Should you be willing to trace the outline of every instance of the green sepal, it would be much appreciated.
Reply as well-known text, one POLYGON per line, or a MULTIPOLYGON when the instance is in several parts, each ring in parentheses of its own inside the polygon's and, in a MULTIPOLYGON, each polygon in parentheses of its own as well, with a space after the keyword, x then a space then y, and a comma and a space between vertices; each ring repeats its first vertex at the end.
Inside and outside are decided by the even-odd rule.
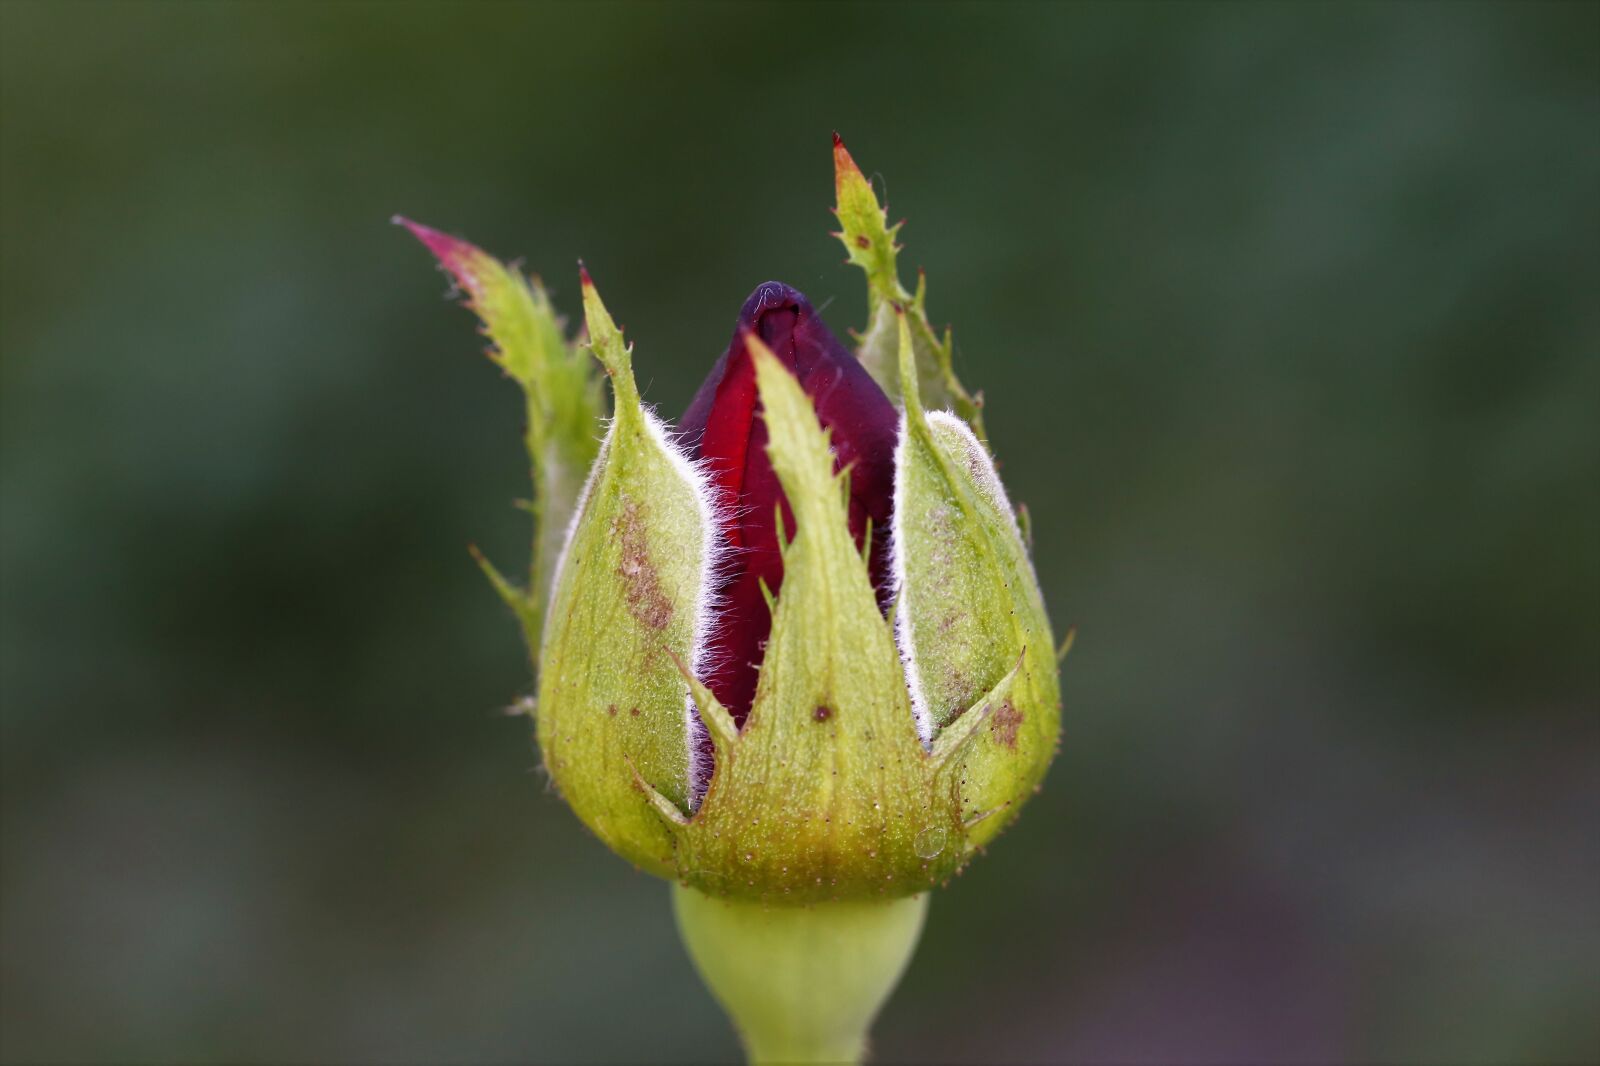
POLYGON ((543 646, 537 734, 549 773, 576 814, 616 852, 643 868, 666 877, 676 868, 673 830, 662 817, 664 800, 683 819, 691 803, 692 736, 688 726, 687 687, 674 659, 692 663, 706 626, 703 584, 712 568, 710 554, 716 536, 707 493, 691 463, 672 445, 662 424, 640 404, 628 348, 585 273, 583 295, 591 347, 613 385, 615 414, 589 479, 556 574, 543 646))
POLYGON ((950 790, 935 788, 935 768, 916 733, 898 652, 850 529, 827 436, 799 383, 757 339, 749 336, 773 465, 794 514, 792 538, 784 549, 784 576, 750 714, 725 759, 720 754, 713 784, 681 838, 679 877, 708 894, 794 902, 895 897, 919 892, 949 876, 963 857, 960 841, 960 808, 950 790))
POLYGON ((921 733, 938 751, 945 731, 973 729, 972 714, 982 714, 983 726, 963 748, 956 777, 964 822, 970 822, 968 847, 982 846, 1011 819, 988 816, 993 810, 1015 810, 1040 782, 1054 754, 1060 719, 1054 643, 1035 575, 1014 516, 986 448, 966 425, 946 412, 926 413, 917 388, 909 324, 902 314, 899 323, 899 360, 906 411, 896 458, 894 515, 895 575, 902 599, 896 613, 896 632, 921 733))
POLYGON ((544 608, 548 599, 551 575, 587 473, 597 454, 602 408, 599 380, 587 355, 566 337, 562 319, 555 312, 541 282, 505 264, 470 243, 403 218, 397 217, 435 256, 466 296, 465 305, 477 315, 490 342, 489 357, 523 390, 525 406, 525 441, 534 489, 532 502, 521 504, 533 513, 535 525, 526 591, 487 569, 492 584, 517 612, 536 666, 544 608))
POLYGON ((902 246, 895 240, 904 222, 888 225, 886 209, 880 205, 874 190, 836 133, 834 141, 836 200, 835 214, 842 227, 836 235, 846 247, 849 262, 864 270, 868 286, 868 325, 859 338, 857 357, 892 400, 900 397, 902 389, 897 362, 897 309, 908 309, 919 389, 931 406, 951 408, 984 439, 980 397, 967 392, 953 369, 953 339, 948 328, 941 337, 931 326, 926 311, 927 282, 925 274, 919 270, 916 293, 908 292, 900 282, 897 261, 902 246))

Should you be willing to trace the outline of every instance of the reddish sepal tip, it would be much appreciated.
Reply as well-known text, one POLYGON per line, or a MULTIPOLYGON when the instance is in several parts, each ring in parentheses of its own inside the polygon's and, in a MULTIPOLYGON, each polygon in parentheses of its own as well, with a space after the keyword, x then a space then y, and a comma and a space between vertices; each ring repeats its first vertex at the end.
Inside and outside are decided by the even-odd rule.
POLYGON ((473 247, 467 242, 397 214, 391 219, 392 223, 405 227, 439 259, 447 265, 451 265, 462 257, 464 253, 473 247))
POLYGON ((836 174, 836 184, 851 174, 861 176, 860 170, 841 138, 835 133, 833 151, 836 174))

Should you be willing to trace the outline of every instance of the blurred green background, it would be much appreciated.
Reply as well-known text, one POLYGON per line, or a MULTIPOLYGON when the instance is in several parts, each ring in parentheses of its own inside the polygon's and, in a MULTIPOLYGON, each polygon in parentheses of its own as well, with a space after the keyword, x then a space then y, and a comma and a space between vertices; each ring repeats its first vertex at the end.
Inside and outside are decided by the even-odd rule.
POLYGON ((876 1031, 882 1061, 1499 1061, 1600 1058, 1600 300, 1600 6, 1573 4, 899 6, 11 3, 0 6, 0 561, 3 565, 0 1055, 10 1062, 567 1062, 731 1059, 737 1045, 676 943, 665 888, 609 856, 544 788, 526 725, 498 713, 529 684, 515 625, 468 560, 470 541, 515 568, 526 543, 519 405, 423 250, 387 220, 399 211, 525 261, 574 309, 581 254, 631 338, 647 398, 675 416, 726 342, 741 300, 768 277, 806 289, 838 331, 864 320, 864 285, 831 237, 829 132, 837 128, 907 225, 905 266, 928 268, 933 319, 955 324, 961 373, 987 393, 990 431, 1012 494, 1033 509, 1039 569, 1058 629, 1081 627, 1064 673, 1065 746, 1043 794, 989 856, 936 898, 920 954, 876 1031))

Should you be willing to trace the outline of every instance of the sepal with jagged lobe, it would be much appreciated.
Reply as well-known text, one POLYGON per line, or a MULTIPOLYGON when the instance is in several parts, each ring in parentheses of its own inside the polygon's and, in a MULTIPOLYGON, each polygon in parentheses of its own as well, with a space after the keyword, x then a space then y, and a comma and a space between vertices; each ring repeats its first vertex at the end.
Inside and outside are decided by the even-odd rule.
POLYGON ((951 730, 974 729, 973 740, 963 755, 957 782, 967 847, 982 847, 1008 823, 1042 779, 1055 751, 1060 724, 1057 664, 1050 627, 1034 570, 1010 504, 986 447, 963 421, 947 412, 926 412, 917 385, 910 325, 904 313, 897 315, 899 360, 905 408, 896 461, 892 562, 900 598, 894 624, 920 735, 935 745, 951 730), (975 713, 983 717, 981 729, 968 719, 975 713))
POLYGON ((615 413, 581 497, 555 576, 542 648, 537 720, 538 740, 551 778, 579 818, 614 851, 649 872, 669 877, 678 869, 662 802, 681 819, 690 811, 700 759, 699 733, 678 662, 698 665, 708 622, 708 583, 716 562, 715 516, 708 487, 660 421, 642 405, 632 371, 631 354, 586 273, 582 290, 590 347, 612 383, 615 413))
POLYGON ((556 314, 541 281, 503 263, 471 243, 398 216, 394 219, 429 249, 465 295, 465 304, 477 315, 491 344, 488 355, 523 391, 525 402, 525 442, 534 490, 529 507, 536 522, 526 589, 504 576, 476 550, 472 553, 496 590, 518 616, 535 667, 552 572, 578 500, 583 481, 596 456, 601 416, 600 384, 587 355, 565 335, 563 320, 556 314))
POLYGON ((935 407, 950 407, 974 430, 983 439, 982 396, 974 396, 961 384, 953 368, 954 343, 949 328, 940 336, 931 325, 926 311, 927 291, 926 275, 919 271, 916 292, 907 292, 899 278, 897 259, 902 246, 895 240, 905 221, 888 225, 886 208, 881 206, 871 185, 838 136, 834 134, 836 205, 834 212, 842 227, 836 235, 847 249, 848 260, 866 273, 868 297, 868 326, 859 336, 857 356, 890 398, 902 398, 898 358, 898 313, 906 310, 913 344, 915 375, 923 400, 935 407))

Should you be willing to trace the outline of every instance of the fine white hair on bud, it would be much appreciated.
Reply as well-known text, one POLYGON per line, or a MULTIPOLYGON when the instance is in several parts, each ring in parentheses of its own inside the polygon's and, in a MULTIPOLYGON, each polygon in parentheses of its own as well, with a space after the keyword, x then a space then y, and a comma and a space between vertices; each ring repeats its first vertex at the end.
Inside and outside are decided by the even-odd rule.
POLYGON ((570 549, 587 507, 600 471, 605 467, 609 456, 615 424, 615 418, 605 420, 606 429, 593 462, 577 496, 561 542, 561 546, 552 568, 552 578, 545 606, 546 618, 552 610, 558 586, 558 580, 566 564, 570 549))
POLYGON ((906 468, 910 435, 907 415, 902 412, 895 452, 895 479, 889 544, 890 578, 897 603, 893 615, 893 631, 905 674, 917 735, 926 749, 932 745, 935 724, 929 710, 912 630, 911 611, 907 610, 904 600, 908 586, 906 536, 903 526, 908 509, 906 505, 906 478, 898 475, 906 468))
MULTIPOLYGON (((913 482, 909 468, 916 459, 911 451, 916 447, 909 414, 903 414, 896 449, 896 478, 890 542, 890 571, 899 605, 894 615, 894 634, 905 672, 916 729, 925 747, 931 747, 936 734, 959 709, 932 697, 920 648, 932 650, 938 647, 921 628, 931 625, 950 628, 954 622, 946 613, 932 618, 924 605, 927 589, 913 586, 913 581, 965 580, 954 544, 966 537, 955 525, 980 521, 976 515, 966 514, 960 499, 948 497, 934 506, 912 507, 908 498, 913 482), (921 573, 912 577, 910 541, 913 535, 942 542, 934 549, 943 565, 941 574, 921 573), (910 522, 920 524, 914 534, 910 522)), ((961 480, 1006 523, 1011 539, 1020 545, 1023 539, 1014 512, 989 452, 965 420, 948 410, 925 412, 922 417, 929 439, 961 473, 961 480)), ((945 610, 986 611, 990 605, 983 600, 948 597, 945 610)))
MULTIPOLYGON (((669 458, 673 468, 692 490, 699 513, 703 535, 701 539, 700 580, 692 607, 693 623, 689 663, 690 672, 697 678, 704 677, 712 654, 710 636, 719 601, 718 590, 731 552, 721 532, 725 521, 724 508, 712 486, 707 462, 692 460, 675 433, 649 408, 644 413, 648 431, 669 458)), ((711 776, 712 764, 705 726, 700 717, 692 692, 686 688, 684 702, 684 732, 687 751, 686 793, 691 811, 698 805, 711 776)))
POLYGON ((968 467, 974 485, 992 507, 1008 519, 1012 533, 1020 543, 1023 539, 1021 530, 988 448, 980 441, 967 422, 951 411, 938 410, 927 412, 928 423, 935 433, 956 438, 963 445, 968 467))
MULTIPOLYGON (((692 491, 698 510, 702 531, 699 571, 701 576, 694 603, 688 606, 693 620, 689 667, 694 676, 702 677, 714 652, 709 637, 719 603, 718 590, 731 550, 719 533, 725 510, 712 488, 705 461, 692 460, 676 434, 649 406, 640 405, 639 410, 652 441, 670 461, 672 469, 692 491)), ((686 687, 684 702, 684 741, 686 748, 686 789, 691 811, 698 803, 710 778, 712 766, 705 730, 691 692, 686 687)), ((558 580, 598 476, 609 458, 617 419, 608 419, 597 457, 579 494, 554 569, 558 580)), ((551 601, 559 581, 552 581, 551 601)))

